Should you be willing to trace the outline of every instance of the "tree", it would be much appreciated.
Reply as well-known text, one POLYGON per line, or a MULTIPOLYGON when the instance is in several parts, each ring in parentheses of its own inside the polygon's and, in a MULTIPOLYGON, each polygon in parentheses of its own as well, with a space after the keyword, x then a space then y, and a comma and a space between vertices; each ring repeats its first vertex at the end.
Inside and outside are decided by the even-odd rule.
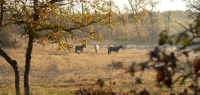
MULTIPOLYGON (((20 90, 19 84, 20 78, 18 68, 18 62, 17 64, 16 60, 14 60, 8 55, 7 55, 1 47, 1 45, 0 46, 0 54, 12 67, 14 71, 15 75, 15 85, 16 95, 21 95, 20 90)), ((0 19, 0 29, 1 27, 0 31, 4 31, 3 28, 4 27, 3 23, 5 11, 7 11, 5 6, 7 5, 6 1, 4 0, 2 0, 1 3, 1 12, 0 16, 1 14, 0 19)), ((1 39, 0 38, 0 42, 1 44, 1 39)))
POLYGON ((116 14, 117 21, 118 21, 120 25, 121 23, 123 30, 123 32, 125 36, 126 39, 127 35, 127 29, 126 25, 128 22, 128 16, 125 12, 124 15, 119 8, 120 7, 116 6, 114 7, 118 10, 118 14, 116 14))
POLYGON ((187 7, 189 11, 188 10, 189 14, 188 12, 188 17, 194 19, 195 17, 195 20, 197 16, 198 18, 200 16, 199 12, 200 14, 200 9, 199 4, 200 6, 200 1, 198 0, 186 0, 187 4, 186 2, 186 7, 187 7))
POLYGON ((135 23, 136 27, 137 35, 138 33, 138 37, 140 40, 140 33, 138 28, 141 24, 142 20, 147 16, 147 10, 145 8, 147 4, 146 0, 133 0, 135 1, 131 0, 127 0, 129 1, 129 4, 131 8, 130 10, 128 7, 125 7, 127 11, 130 15, 128 16, 129 20, 133 23, 135 23))
POLYGON ((168 11, 166 14, 167 18, 167 24, 168 22, 167 27, 167 31, 169 31, 170 27, 170 18, 172 13, 170 12, 172 11, 168 11))
POLYGON ((156 38, 154 37, 155 31, 153 31, 154 26, 153 23, 153 9, 156 8, 156 4, 157 5, 161 2, 158 0, 149 0, 149 2, 148 2, 151 8, 150 13, 149 11, 150 21, 150 28, 149 30, 151 37, 152 40, 152 37, 156 38))
MULTIPOLYGON (((114 2, 111 0, 108 1, 104 4, 108 6, 107 10, 110 11, 108 12, 112 14, 113 13, 112 9, 114 5, 114 2)), ((113 32, 112 27, 114 26, 110 23, 112 23, 111 14, 109 17, 109 24, 108 22, 110 29, 111 33, 111 37, 112 39, 113 32)))
MULTIPOLYGON (((16 24, 20 26, 23 26, 24 31, 22 35, 25 39, 29 38, 26 54, 25 64, 24 81, 24 85, 25 95, 29 95, 30 94, 29 83, 29 74, 31 62, 31 57, 33 45, 34 41, 42 45, 46 45, 50 41, 59 45, 59 50, 62 48, 68 48, 73 46, 69 44, 63 39, 68 38, 70 38, 81 43, 83 42, 87 42, 87 40, 78 40, 78 37, 74 35, 73 30, 83 30, 85 31, 84 32, 89 34, 88 36, 92 38, 95 37, 98 39, 101 39, 101 36, 97 33, 93 31, 87 30, 87 31, 83 28, 93 24, 101 24, 106 23, 108 18, 111 14, 106 10, 105 9, 102 13, 102 5, 100 5, 99 0, 94 0, 93 2, 89 1, 85 1, 85 3, 89 4, 94 10, 98 12, 98 14, 86 15, 88 14, 80 14, 77 12, 74 13, 74 15, 69 14, 69 11, 61 6, 66 5, 70 5, 71 3, 76 4, 79 6, 82 0, 78 1, 78 0, 71 2, 68 0, 68 3, 62 2, 63 0, 57 1, 59 0, 46 1, 32 0, 26 1, 28 0, 22 0, 18 1, 10 1, 5 3, 8 3, 7 7, 9 11, 10 18, 8 22, 11 23, 16 24), (45 32, 45 35, 44 33, 40 32, 45 32)), ((9 59, 5 59, 11 63, 15 65, 12 66, 17 66, 17 64, 15 60, 9 59)), ((6 54, 1 52, 1 55, 6 58, 11 58, 6 56, 6 54)))

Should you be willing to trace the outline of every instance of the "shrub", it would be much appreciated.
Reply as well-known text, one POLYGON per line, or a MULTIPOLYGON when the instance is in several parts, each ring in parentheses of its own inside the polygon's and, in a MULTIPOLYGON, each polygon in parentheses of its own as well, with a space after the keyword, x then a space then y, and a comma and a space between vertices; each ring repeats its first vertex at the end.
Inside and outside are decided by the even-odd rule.
POLYGON ((16 40, 16 36, 14 39, 12 34, 11 31, 7 30, 9 29, 4 28, 0 28, 0 46, 3 47, 16 47, 18 42, 20 42, 16 40))

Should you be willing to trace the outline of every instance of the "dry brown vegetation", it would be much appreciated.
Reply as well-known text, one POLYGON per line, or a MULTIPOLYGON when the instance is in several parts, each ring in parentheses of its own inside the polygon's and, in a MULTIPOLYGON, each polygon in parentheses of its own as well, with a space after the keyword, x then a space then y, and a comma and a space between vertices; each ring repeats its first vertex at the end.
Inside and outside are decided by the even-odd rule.
MULTIPOLYGON (((109 56, 107 50, 108 45, 100 45, 100 51, 96 55, 93 45, 88 44, 86 49, 84 49, 83 53, 77 53, 79 54, 74 53, 74 50, 68 51, 63 50, 59 53, 56 51, 58 46, 54 45, 50 45, 43 47, 39 45, 35 45, 33 49, 31 64, 31 69, 29 79, 31 94, 34 95, 55 95, 55 94, 59 95, 74 94, 75 91, 80 89, 76 86, 82 84, 89 88, 100 78, 104 79, 106 83, 105 87, 108 85, 110 81, 117 81, 117 85, 113 86, 112 87, 115 93, 120 91, 127 92, 133 89, 137 89, 137 92, 142 91, 145 87, 152 95, 159 94, 169 94, 171 90, 165 87, 161 88, 155 86, 157 82, 156 82, 155 78, 156 72, 153 70, 145 70, 142 77, 142 84, 135 84, 135 79, 128 73, 124 73, 126 72, 126 68, 132 64, 132 62, 141 62, 145 61, 149 59, 149 55, 146 54, 151 50, 149 49, 144 49, 130 48, 133 47, 138 47, 138 45, 127 45, 125 49, 119 50, 118 54, 112 52, 109 56), (113 61, 118 62, 122 62, 124 69, 115 69, 109 66, 113 61), (44 47, 47 49, 43 51, 44 47)), ((0 67, 0 95, 5 94, 12 95, 15 93, 14 84, 14 73, 12 69, 2 57, 0 57, 1 62, 0 67)), ((24 46, 20 48, 11 49, 7 48, 3 48, 9 55, 19 63, 20 79, 20 87, 22 88, 23 84, 23 77, 25 61, 25 56, 26 50, 24 46)), ((173 92, 177 93, 183 91, 184 87, 187 87, 187 83, 193 82, 191 80, 187 80, 185 84, 181 86, 177 83, 174 87, 173 92)), ((140 76, 143 72, 136 72, 135 78, 140 76)), ((99 86, 95 86, 94 89, 100 88, 99 86)), ((108 41, 104 43, 109 43, 108 41)), ((23 90, 21 88, 22 94, 23 90)))

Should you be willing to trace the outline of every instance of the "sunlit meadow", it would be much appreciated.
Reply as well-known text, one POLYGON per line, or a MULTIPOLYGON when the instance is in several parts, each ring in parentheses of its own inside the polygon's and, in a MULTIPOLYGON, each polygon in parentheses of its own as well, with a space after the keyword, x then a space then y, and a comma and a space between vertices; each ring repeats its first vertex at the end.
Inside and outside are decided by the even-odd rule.
MULTIPOLYGON (((76 85, 82 84, 87 87, 91 87, 99 78, 105 79, 106 84, 104 87, 108 86, 110 81, 117 81, 117 84, 112 86, 115 93, 120 91, 127 92, 134 89, 138 92, 145 88, 153 95, 160 94, 164 95, 169 95, 170 91, 177 93, 183 91, 184 87, 187 87, 187 84, 191 83, 192 81, 188 79, 185 85, 180 85, 177 82, 174 86, 173 90, 168 88, 164 86, 162 88, 155 86, 157 82, 155 79, 156 73, 153 69, 147 70, 147 69, 143 72, 137 72, 133 78, 129 73, 126 72, 127 67, 131 65, 133 61, 139 63, 150 59, 148 53, 156 44, 151 43, 147 42, 139 43, 126 43, 112 42, 106 41, 98 46, 100 47, 98 54, 95 53, 94 45, 98 42, 94 42, 90 41, 92 42, 88 42, 87 46, 82 53, 74 53, 74 50, 67 51, 63 50, 59 53, 57 50, 57 45, 53 44, 43 47, 37 44, 34 45, 31 62, 31 69, 29 78, 30 84, 31 95, 69 95, 67 94, 73 95, 75 91, 79 89, 76 85), (125 48, 119 50, 118 54, 113 52, 108 55, 108 50, 106 49, 110 46, 116 46, 122 44, 125 48), (110 64, 114 61, 117 62, 122 62, 125 69, 114 69, 108 66, 110 64), (135 78, 142 76, 142 84, 135 84, 135 78)), ((1 62, 0 67, 0 95, 15 95, 14 80, 14 73, 12 68, 1 56, 0 58, 1 62)), ((13 59, 16 59, 19 65, 20 79, 20 85, 22 94, 24 92, 23 85, 23 77, 25 61, 26 47, 27 45, 23 44, 21 47, 12 49, 10 48, 3 48, 13 59)), ((95 86, 94 89, 100 88, 99 86, 95 86)), ((182 74, 181 72, 176 74, 176 76, 182 74)), ((167 49, 171 51, 171 48, 167 49)), ((193 57, 190 58, 193 59, 193 57)))

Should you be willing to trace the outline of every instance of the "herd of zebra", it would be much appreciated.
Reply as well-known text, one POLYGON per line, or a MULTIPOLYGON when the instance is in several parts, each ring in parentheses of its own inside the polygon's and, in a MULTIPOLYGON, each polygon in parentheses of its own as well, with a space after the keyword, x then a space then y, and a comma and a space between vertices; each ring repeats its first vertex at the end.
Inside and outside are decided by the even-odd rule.
MULTIPOLYGON (((122 45, 115 47, 109 47, 108 50, 108 54, 112 53, 110 52, 112 51, 118 53, 118 52, 120 48, 124 49, 122 45)), ((83 52, 83 48, 86 48, 86 44, 84 44, 80 46, 76 45, 75 49, 75 53, 77 53, 77 51, 83 52)), ((96 45, 94 47, 96 53, 98 53, 99 47, 96 43, 96 45)))

